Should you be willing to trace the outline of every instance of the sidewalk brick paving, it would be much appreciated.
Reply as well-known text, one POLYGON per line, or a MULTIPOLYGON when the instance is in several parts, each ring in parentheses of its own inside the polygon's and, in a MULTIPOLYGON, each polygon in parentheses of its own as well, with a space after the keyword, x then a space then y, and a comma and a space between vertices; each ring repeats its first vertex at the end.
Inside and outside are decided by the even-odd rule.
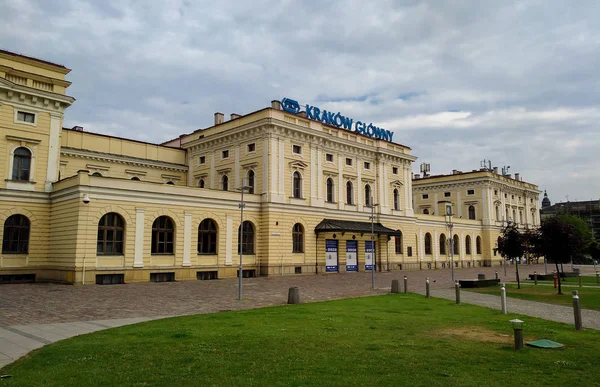
MULTIPOLYGON (((288 287, 296 286, 300 288, 302 302, 313 302, 389 293, 390 281, 408 276, 409 292, 424 292, 426 276, 430 278, 432 289, 449 289, 452 285, 450 269, 440 270, 376 272, 376 289, 371 289, 371 272, 313 275, 305 275, 244 279, 244 298, 241 302, 237 300, 237 279, 230 279, 207 281, 190 281, 167 283, 146 283, 104 286, 76 286, 56 284, 25 284, 0 286, 0 367, 13 361, 32 350, 54 341, 115 326, 119 326, 164 317, 256 308, 286 304, 288 287)), ((509 265, 506 278, 503 267, 498 266, 491 268, 462 268, 455 271, 455 279, 466 279, 477 278, 477 274, 484 273, 487 278, 494 278, 496 270, 501 280, 511 281, 515 280, 514 267, 509 265)), ((522 278, 534 271, 543 272, 543 265, 519 266, 522 278)), ((592 272, 592 268, 584 268, 583 273, 592 272)))

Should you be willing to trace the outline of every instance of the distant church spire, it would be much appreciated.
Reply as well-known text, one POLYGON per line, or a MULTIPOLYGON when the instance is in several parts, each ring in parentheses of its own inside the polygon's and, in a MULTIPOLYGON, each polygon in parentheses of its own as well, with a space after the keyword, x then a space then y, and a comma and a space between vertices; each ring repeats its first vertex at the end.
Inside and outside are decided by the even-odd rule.
POLYGON ((542 208, 546 208, 551 206, 551 202, 547 194, 545 189, 544 193, 544 197, 542 201, 542 208))

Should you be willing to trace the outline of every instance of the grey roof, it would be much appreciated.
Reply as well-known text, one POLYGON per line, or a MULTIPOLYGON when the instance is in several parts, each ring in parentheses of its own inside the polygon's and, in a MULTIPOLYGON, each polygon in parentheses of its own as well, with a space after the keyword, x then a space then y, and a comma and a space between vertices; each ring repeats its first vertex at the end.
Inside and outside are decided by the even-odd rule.
MULTIPOLYGON (((323 219, 315 228, 315 233, 326 232, 358 232, 367 234, 371 232, 371 222, 365 222, 351 221, 332 219, 323 219)), ((400 236, 401 232, 398 230, 394 230, 386 227, 379 223, 373 223, 373 232, 376 234, 381 234, 395 236, 400 236)))

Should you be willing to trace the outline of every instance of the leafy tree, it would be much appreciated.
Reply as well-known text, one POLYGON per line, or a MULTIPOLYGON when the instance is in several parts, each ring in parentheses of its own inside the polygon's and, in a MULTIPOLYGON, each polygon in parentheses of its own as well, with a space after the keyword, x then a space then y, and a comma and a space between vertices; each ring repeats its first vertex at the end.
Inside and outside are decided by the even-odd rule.
POLYGON ((597 261, 600 260, 600 243, 595 239, 594 239, 589 243, 587 251, 588 253, 591 257, 593 261, 595 267, 597 261))
POLYGON ((582 255, 588 247, 588 242, 591 235, 586 223, 576 216, 565 214, 559 215, 543 219, 540 228, 540 235, 537 248, 540 254, 551 262, 555 263, 558 276, 558 293, 562 295, 561 280, 561 276, 564 270, 561 270, 564 263, 568 263, 573 257, 582 255))
POLYGON ((508 224, 504 227, 498 240, 498 251, 504 259, 514 259, 516 266, 516 274, 519 290, 520 288, 520 281, 518 267, 518 258, 522 257, 525 253, 525 241, 522 233, 518 229, 517 225, 513 222, 508 222, 508 224))
POLYGON ((531 259, 535 259, 537 264, 539 263, 539 259, 542 255, 539 247, 540 245, 540 241, 541 235, 539 229, 529 229, 522 233, 525 253, 528 258, 528 262, 531 259))

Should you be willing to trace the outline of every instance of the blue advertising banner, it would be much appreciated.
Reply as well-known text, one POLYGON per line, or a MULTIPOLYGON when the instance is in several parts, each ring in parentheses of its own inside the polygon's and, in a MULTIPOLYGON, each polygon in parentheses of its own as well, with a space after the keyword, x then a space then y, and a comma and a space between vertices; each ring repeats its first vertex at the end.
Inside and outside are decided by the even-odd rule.
POLYGON ((374 243, 373 241, 365 241, 365 270, 373 270, 374 258, 375 254, 374 243))
POLYGON ((346 241, 346 271, 358 271, 357 251, 358 249, 357 245, 357 241, 346 241))
POLYGON ((326 272, 338 272, 338 240, 325 240, 326 254, 326 272))

